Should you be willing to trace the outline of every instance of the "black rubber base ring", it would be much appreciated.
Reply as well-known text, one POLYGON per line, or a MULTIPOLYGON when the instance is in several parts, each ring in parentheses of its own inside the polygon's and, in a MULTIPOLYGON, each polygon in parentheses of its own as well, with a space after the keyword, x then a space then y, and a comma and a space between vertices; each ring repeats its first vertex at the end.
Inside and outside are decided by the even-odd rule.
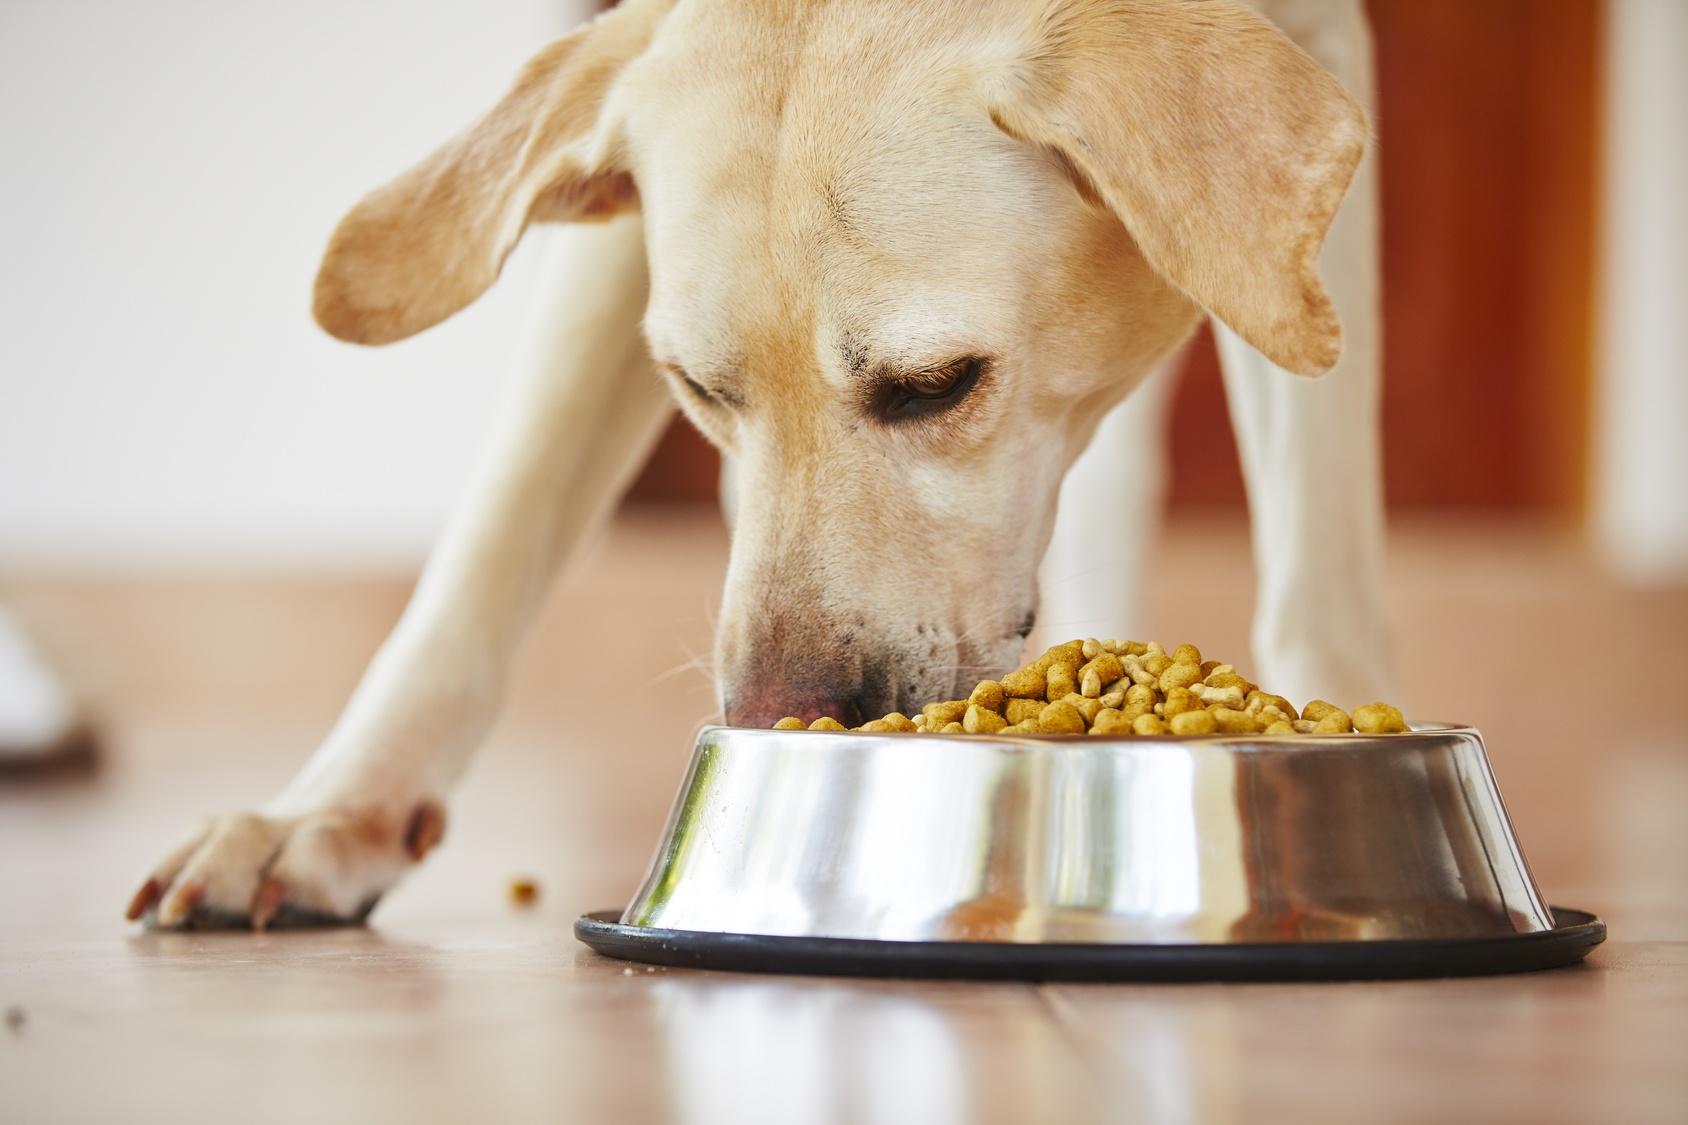
POLYGON ((575 937, 600 953, 626 960, 686 968, 819 975, 969 979, 1168 982, 1229 981, 1322 981, 1474 976, 1538 970, 1575 964, 1606 938, 1606 923, 1588 912, 1553 907, 1554 930, 1486 938, 1181 945, 903 941, 755 935, 659 929, 619 924, 617 910, 582 915, 574 924, 575 937))

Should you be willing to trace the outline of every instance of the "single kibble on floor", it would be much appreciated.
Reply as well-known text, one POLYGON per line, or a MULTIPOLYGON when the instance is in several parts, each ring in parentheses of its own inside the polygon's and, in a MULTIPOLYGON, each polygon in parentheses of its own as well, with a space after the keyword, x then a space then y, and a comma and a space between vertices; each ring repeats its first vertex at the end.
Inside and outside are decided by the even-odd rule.
MULTIPOLYGON (((1336 733, 1386 735, 1411 731, 1400 710, 1384 702, 1367 703, 1349 713, 1324 700, 1313 700, 1298 710, 1288 698, 1263 690, 1224 661, 1204 660, 1197 646, 1182 643, 1169 654, 1159 643, 1087 639, 1052 646, 1032 662, 995 680, 980 680, 964 699, 927 702, 913 717, 895 711, 854 728, 857 732, 984 735, 1089 734, 1116 737, 1206 734, 1296 736, 1336 733)), ((844 731, 845 725, 825 715, 806 725, 793 716, 773 724, 780 730, 844 731)))
POLYGON ((539 896, 539 886, 535 880, 528 878, 515 878, 510 881, 508 890, 511 901, 519 907, 530 907, 536 903, 539 896))

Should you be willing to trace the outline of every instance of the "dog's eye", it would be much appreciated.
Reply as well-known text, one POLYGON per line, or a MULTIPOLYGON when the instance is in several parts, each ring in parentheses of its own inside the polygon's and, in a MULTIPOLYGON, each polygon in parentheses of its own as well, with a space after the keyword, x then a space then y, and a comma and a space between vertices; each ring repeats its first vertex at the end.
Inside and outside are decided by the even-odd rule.
POLYGON ((946 365, 881 383, 875 396, 874 411, 883 421, 896 421, 924 417, 950 409, 961 401, 979 382, 987 367, 987 361, 980 357, 967 357, 946 365))
POLYGON ((670 363, 666 363, 661 366, 677 381, 700 400, 707 404, 714 405, 720 405, 719 401, 716 396, 690 376, 682 367, 670 363))

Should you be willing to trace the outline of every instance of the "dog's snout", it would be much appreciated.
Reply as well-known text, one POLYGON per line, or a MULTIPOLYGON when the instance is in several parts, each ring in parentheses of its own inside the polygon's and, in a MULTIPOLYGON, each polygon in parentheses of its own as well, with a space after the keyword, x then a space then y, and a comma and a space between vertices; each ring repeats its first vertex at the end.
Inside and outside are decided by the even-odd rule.
POLYGON ((797 717, 807 726, 822 716, 830 717, 848 727, 859 726, 863 720, 863 709, 858 699, 818 698, 805 693, 775 688, 770 690, 754 690, 732 696, 726 701, 725 712, 727 723, 731 726, 765 728, 771 727, 782 718, 797 717))

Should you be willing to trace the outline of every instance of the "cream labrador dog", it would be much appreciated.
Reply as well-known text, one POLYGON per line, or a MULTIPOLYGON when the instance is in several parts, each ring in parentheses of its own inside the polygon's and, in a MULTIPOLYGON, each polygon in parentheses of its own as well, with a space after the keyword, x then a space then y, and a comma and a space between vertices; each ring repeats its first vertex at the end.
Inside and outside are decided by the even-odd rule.
MULTIPOLYGON (((1366 438, 1319 432, 1320 411, 1269 386, 1329 371, 1343 352, 1338 313, 1319 276, 1320 248, 1366 149, 1365 115, 1341 82, 1261 15, 1223 0, 630 0, 535 56, 497 107, 421 163, 360 202, 335 231, 317 279, 314 311, 323 328, 345 340, 378 345, 420 332, 476 300, 531 222, 576 223, 553 243, 545 308, 487 465, 429 563, 413 600, 324 745, 283 793, 261 809, 202 823, 151 874, 128 912, 166 926, 357 919, 442 836, 446 793, 497 714, 515 647, 570 548, 610 510, 671 413, 674 401, 736 464, 736 524, 716 652, 726 721, 764 726, 787 714, 857 719, 956 694, 1015 663, 1038 610, 1038 566, 1056 529, 1057 493, 1104 418, 1211 314, 1264 367, 1250 428, 1366 456, 1366 438)), ((1368 636, 1366 570, 1367 497, 1358 489, 1358 530, 1343 527, 1326 482, 1290 482, 1305 493, 1266 518, 1290 543, 1271 563, 1333 590, 1288 614, 1294 589, 1263 597, 1263 612, 1323 623, 1266 644, 1338 668, 1382 668, 1381 647, 1349 659, 1347 632, 1368 636)), ((1143 489, 1101 458, 1069 492, 1070 519, 1103 544, 1128 542, 1143 489)), ((1334 55, 1352 45, 1358 0, 1301 0, 1272 13, 1310 44, 1335 26, 1334 55)), ((1275 470, 1250 465, 1257 493, 1275 470)))

